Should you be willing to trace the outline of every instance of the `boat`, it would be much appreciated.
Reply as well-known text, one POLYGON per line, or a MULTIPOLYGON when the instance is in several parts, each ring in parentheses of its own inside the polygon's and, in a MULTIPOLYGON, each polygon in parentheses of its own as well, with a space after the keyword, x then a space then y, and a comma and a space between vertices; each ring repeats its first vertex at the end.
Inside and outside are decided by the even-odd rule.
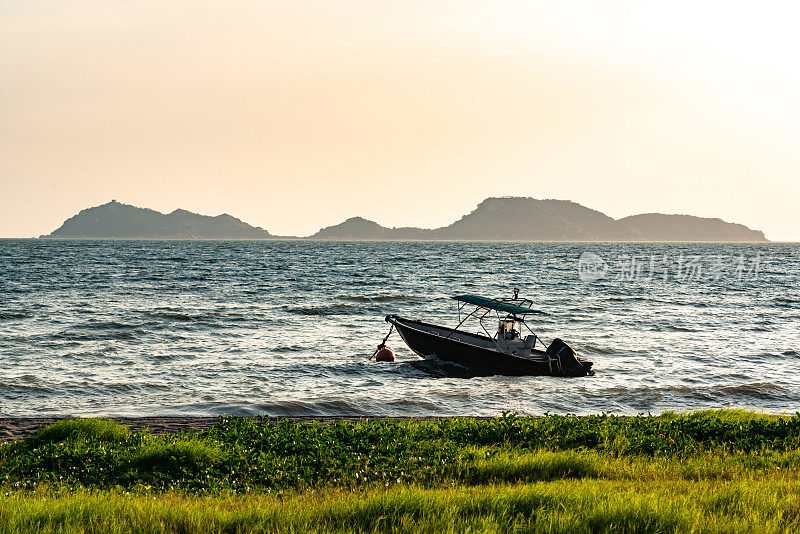
POLYGON ((593 376, 592 362, 579 357, 573 349, 558 337, 547 346, 528 325, 527 316, 538 312, 532 308, 533 301, 519 297, 518 290, 514 290, 513 298, 489 298, 471 294, 457 295, 450 298, 458 302, 459 323, 455 328, 439 326, 394 315, 387 315, 385 320, 395 328, 410 349, 424 359, 437 359, 464 367, 476 375, 539 375, 571 377, 593 376), (458 329, 470 319, 476 319, 484 333, 471 333, 458 329), (490 334, 484 323, 488 317, 496 317, 498 325, 496 333, 490 334), (523 338, 520 333, 523 326, 530 332, 523 338))

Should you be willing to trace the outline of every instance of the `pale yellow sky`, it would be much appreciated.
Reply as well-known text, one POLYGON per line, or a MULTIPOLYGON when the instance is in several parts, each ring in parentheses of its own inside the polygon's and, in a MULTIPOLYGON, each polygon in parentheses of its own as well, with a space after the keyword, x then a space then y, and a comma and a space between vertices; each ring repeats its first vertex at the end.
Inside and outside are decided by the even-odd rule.
POLYGON ((211 215, 226 212, 280 235, 307 235, 356 214, 389 226, 441 226, 456 220, 487 196, 515 195, 573 200, 616 217, 651 211, 719 217, 761 229, 773 240, 800 240, 800 31, 800 5, 793 3, 590 1, 583 2, 279 1, 8 1, 0 4, 0 237, 23 237, 49 233, 77 211, 112 199, 167 212, 179 207, 211 215))

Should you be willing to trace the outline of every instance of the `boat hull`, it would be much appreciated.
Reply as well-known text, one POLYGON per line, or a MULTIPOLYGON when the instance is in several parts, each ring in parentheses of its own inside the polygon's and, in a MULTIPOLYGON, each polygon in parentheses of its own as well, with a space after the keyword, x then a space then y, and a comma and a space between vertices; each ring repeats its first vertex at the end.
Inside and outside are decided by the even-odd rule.
POLYGON ((482 342, 487 345, 491 338, 403 318, 390 314, 385 320, 395 327, 402 338, 411 350, 421 357, 427 359, 433 357, 465 367, 477 375, 548 376, 585 376, 593 374, 591 370, 592 363, 575 357, 574 351, 563 351, 558 356, 550 357, 543 351, 534 351, 534 358, 505 354, 495 349, 479 346, 482 342), (460 339, 454 339, 450 333, 456 333, 460 339), (431 332, 433 328, 442 333, 431 332))

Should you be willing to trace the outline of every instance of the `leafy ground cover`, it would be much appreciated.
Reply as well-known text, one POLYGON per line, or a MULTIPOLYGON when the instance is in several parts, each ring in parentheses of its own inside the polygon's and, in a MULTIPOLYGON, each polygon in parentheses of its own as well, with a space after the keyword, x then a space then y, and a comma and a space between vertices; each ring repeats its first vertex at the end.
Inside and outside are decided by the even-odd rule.
POLYGON ((521 418, 510 415, 489 420, 460 419, 318 423, 273 422, 267 419, 221 418, 209 431, 160 436, 131 432, 114 421, 93 419, 64 420, 25 440, 0 445, 0 532, 159 532, 454 531, 548 532, 601 531, 662 532, 800 531, 800 415, 778 418, 738 410, 621 418, 612 416, 521 418))

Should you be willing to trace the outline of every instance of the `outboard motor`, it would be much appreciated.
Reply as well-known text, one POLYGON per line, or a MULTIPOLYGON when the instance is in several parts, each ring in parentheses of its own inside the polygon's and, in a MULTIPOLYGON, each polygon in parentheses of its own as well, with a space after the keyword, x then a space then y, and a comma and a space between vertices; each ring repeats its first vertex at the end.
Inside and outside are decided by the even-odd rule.
POLYGON ((578 361, 576 352, 560 338, 556 338, 546 350, 546 354, 551 371, 554 375, 571 376, 586 376, 587 372, 586 368, 578 361))

